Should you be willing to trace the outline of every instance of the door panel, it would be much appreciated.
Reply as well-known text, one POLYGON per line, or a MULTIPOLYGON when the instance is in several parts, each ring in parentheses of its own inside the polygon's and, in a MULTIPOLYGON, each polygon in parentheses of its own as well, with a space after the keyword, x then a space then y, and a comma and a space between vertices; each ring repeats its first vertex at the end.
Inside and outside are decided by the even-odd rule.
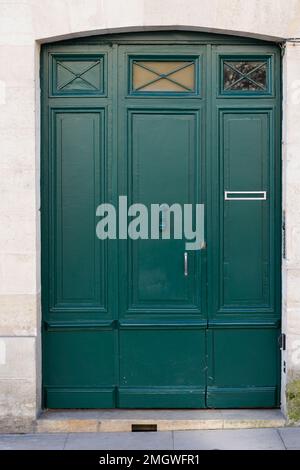
MULTIPOLYGON (((171 111, 157 112, 150 110, 130 111, 129 124, 129 139, 128 146, 130 154, 128 159, 129 203, 138 202, 144 204, 151 212, 151 204, 184 204, 197 202, 198 187, 198 147, 199 129, 197 112, 171 111)), ((128 262, 127 290, 128 294, 128 312, 137 311, 141 314, 149 309, 159 313, 173 313, 180 308, 187 312, 200 313, 200 291, 198 287, 200 280, 199 266, 192 252, 189 257, 189 275, 184 277, 184 264, 185 240, 172 237, 170 240, 128 240, 128 253, 126 253, 128 262)), ((165 220, 159 236, 162 237, 169 221, 165 220)), ((172 215, 169 224, 173 228, 172 215)))
POLYGON ((105 256, 105 244, 97 243, 94 236, 96 219, 95 208, 99 201, 103 198, 104 178, 101 166, 104 158, 103 151, 104 145, 103 138, 104 112, 87 111, 79 110, 53 110, 53 213, 54 217, 53 232, 54 241, 53 247, 53 308, 78 308, 87 309, 91 307, 106 310, 107 306, 106 291, 105 256))
POLYGON ((278 391, 277 387, 278 381, 278 373, 277 360, 279 355, 278 342, 278 332, 277 328, 245 327, 235 327, 228 328, 210 329, 208 337, 208 345, 210 369, 207 391, 207 406, 213 408, 231 408, 274 407, 277 403, 278 391))
POLYGON ((106 176, 105 171, 105 109, 61 108, 52 108, 51 113, 51 132, 52 138, 50 168, 51 191, 52 197, 50 219, 50 274, 49 305, 47 315, 44 314, 46 333, 44 339, 44 347, 48 353, 44 357, 44 380, 45 398, 48 407, 62 407, 66 408, 83 407, 90 408, 115 406, 114 391, 115 378, 114 359, 116 353, 114 332, 111 327, 111 312, 108 304, 107 285, 107 243, 98 243, 95 236, 96 210, 97 204, 105 199, 106 176))
POLYGON ((221 268, 220 303, 219 310, 228 312, 236 309, 240 310, 254 308, 257 313, 259 308, 270 309, 270 219, 269 148, 270 120, 268 112, 246 111, 242 113, 238 111, 228 110, 221 112, 220 147, 220 162, 223 169, 223 185, 220 192, 221 206, 220 222, 221 232, 220 242, 221 268), (234 200, 235 194, 231 194, 232 199, 225 200, 224 191, 242 191, 237 197, 248 197, 249 200, 234 200), (250 191, 266 191, 266 200, 253 199, 257 196, 250 191), (249 191, 248 196, 244 191, 249 191))
POLYGON ((213 132, 217 137, 213 145, 213 155, 212 172, 217 176, 212 182, 213 192, 218 196, 212 199, 212 229, 210 233, 214 254, 208 265, 211 283, 208 287, 211 291, 208 330, 208 370, 207 407, 220 408, 245 407, 273 407, 278 405, 279 393, 278 361, 279 357, 278 341, 280 320, 280 303, 278 297, 280 283, 278 267, 280 263, 279 225, 280 189, 278 158, 280 124, 275 115, 276 104, 279 96, 279 83, 273 72, 278 68, 278 57, 272 48, 215 46, 213 50, 213 85, 216 92, 213 98, 213 132), (222 73, 227 66, 226 76, 222 73))
POLYGON ((50 328, 45 338, 45 346, 48 352, 46 356, 44 381, 46 388, 46 398, 48 408, 110 408, 115 406, 115 390, 114 386, 115 380, 114 364, 115 358, 114 331, 90 331, 83 328, 73 328, 65 326, 64 329, 50 328))
POLYGON ((186 329, 179 326, 175 329, 154 327, 150 327, 142 329, 138 328, 120 331, 120 386, 118 394, 119 398, 119 406, 131 408, 139 407, 144 408, 169 408, 196 408, 205 407, 205 331, 194 328, 186 329))
MULTIPOLYGON (((120 359, 120 385, 118 391, 119 407, 176 407, 205 407, 205 330, 207 322, 205 312, 205 292, 201 287, 206 280, 202 269, 203 255, 198 251, 188 253, 188 276, 184 274, 185 239, 178 239, 173 236, 174 221, 172 213, 169 221, 165 215, 160 220, 159 239, 129 240, 119 242, 120 266, 120 331, 119 335, 120 359), (172 233, 170 239, 162 239, 168 227, 172 233)), ((119 60, 123 78, 119 86, 119 132, 123 139, 121 149, 119 179, 119 194, 128 195, 128 203, 142 203, 151 211, 151 204, 183 205, 203 202, 204 187, 202 151, 204 147, 203 126, 204 113, 203 100, 199 98, 187 101, 186 94, 196 95, 199 86, 198 77, 184 76, 183 70, 196 74, 200 59, 195 53, 195 49, 189 46, 173 55, 169 48, 161 46, 151 47, 119 46, 119 60), (167 72, 186 67, 170 77, 183 86, 168 81, 147 70, 130 84, 131 74, 127 75, 128 67, 133 64, 133 74, 139 72, 140 64, 158 72, 167 72), (157 80, 155 87, 147 85, 148 81, 157 80), (156 58, 149 61, 149 55, 154 53, 156 58), (193 88, 189 91, 184 87, 188 84, 193 88), (179 52, 181 61, 177 61, 179 52)))

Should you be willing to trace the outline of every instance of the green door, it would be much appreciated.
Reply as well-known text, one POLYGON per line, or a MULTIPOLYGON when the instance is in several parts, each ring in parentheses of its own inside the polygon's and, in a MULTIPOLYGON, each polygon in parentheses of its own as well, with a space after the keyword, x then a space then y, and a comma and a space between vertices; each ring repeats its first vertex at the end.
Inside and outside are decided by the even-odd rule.
POLYGON ((246 39, 189 33, 138 34, 102 36, 44 46, 42 53, 42 236, 43 388, 44 406, 48 408, 201 408, 279 407, 280 260, 280 56, 276 46, 246 39), (128 220, 139 214, 132 204, 142 204, 151 213, 151 204, 163 204, 172 209, 159 212, 159 231, 148 239, 141 228, 138 239, 127 238, 120 218, 115 239, 99 240, 96 236, 97 206, 107 202, 117 209, 131 207, 128 220), (193 250, 186 247, 187 238, 174 235, 177 208, 192 207, 194 217, 196 204, 204 204, 205 241, 193 250))

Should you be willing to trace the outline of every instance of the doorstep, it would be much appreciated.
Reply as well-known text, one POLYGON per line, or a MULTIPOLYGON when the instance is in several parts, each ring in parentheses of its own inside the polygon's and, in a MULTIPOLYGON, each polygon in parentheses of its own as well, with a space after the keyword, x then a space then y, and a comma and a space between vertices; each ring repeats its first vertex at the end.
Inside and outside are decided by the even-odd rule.
POLYGON ((276 428, 286 426, 286 419, 280 410, 254 410, 246 409, 244 410, 95 410, 91 411, 87 410, 48 410, 43 412, 38 419, 36 425, 36 432, 41 433, 52 433, 97 432, 129 432, 133 430, 146 431, 150 430, 155 431, 198 430, 233 429, 260 428, 276 428))

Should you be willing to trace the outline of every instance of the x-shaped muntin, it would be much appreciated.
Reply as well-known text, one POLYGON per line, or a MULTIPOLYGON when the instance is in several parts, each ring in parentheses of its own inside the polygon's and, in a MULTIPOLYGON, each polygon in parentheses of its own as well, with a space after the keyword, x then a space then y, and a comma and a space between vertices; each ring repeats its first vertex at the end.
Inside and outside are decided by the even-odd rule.
POLYGON ((98 88, 88 80, 81 75, 83 75, 101 62, 100 60, 99 60, 94 63, 90 65, 85 69, 82 72, 78 73, 74 72, 71 68, 61 62, 58 62, 58 66, 59 65, 64 68, 71 73, 74 77, 68 80, 58 87, 58 91, 64 88, 68 85, 70 84, 78 78, 79 78, 91 86, 96 90, 98 90, 98 88))
POLYGON ((258 86, 262 89, 263 89, 264 91, 265 87, 251 78, 250 75, 262 67, 267 63, 263 62, 255 67, 253 69, 246 73, 244 73, 239 70, 224 60, 224 64, 232 70, 240 75, 240 77, 224 89, 227 90, 231 88, 238 83, 244 79, 245 79, 258 86))
POLYGON ((194 62, 190 62, 186 63, 167 73, 160 73, 146 66, 139 61, 135 61, 132 63, 149 71, 154 74, 158 76, 152 80, 151 81, 139 86, 140 87, 135 88, 135 91, 138 91, 162 79, 167 79, 167 80, 188 91, 193 91, 192 89, 178 82, 172 78, 170 78, 170 74, 171 75, 190 66, 194 64, 194 62))

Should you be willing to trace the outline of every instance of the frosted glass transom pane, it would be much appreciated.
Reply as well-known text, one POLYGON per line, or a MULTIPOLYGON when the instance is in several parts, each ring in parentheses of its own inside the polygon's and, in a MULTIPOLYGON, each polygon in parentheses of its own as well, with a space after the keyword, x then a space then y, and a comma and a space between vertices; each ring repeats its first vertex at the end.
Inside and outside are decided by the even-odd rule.
POLYGON ((132 74, 133 76, 133 91, 150 92, 193 92, 195 89, 195 66, 194 62, 188 61, 134 61, 132 74))

